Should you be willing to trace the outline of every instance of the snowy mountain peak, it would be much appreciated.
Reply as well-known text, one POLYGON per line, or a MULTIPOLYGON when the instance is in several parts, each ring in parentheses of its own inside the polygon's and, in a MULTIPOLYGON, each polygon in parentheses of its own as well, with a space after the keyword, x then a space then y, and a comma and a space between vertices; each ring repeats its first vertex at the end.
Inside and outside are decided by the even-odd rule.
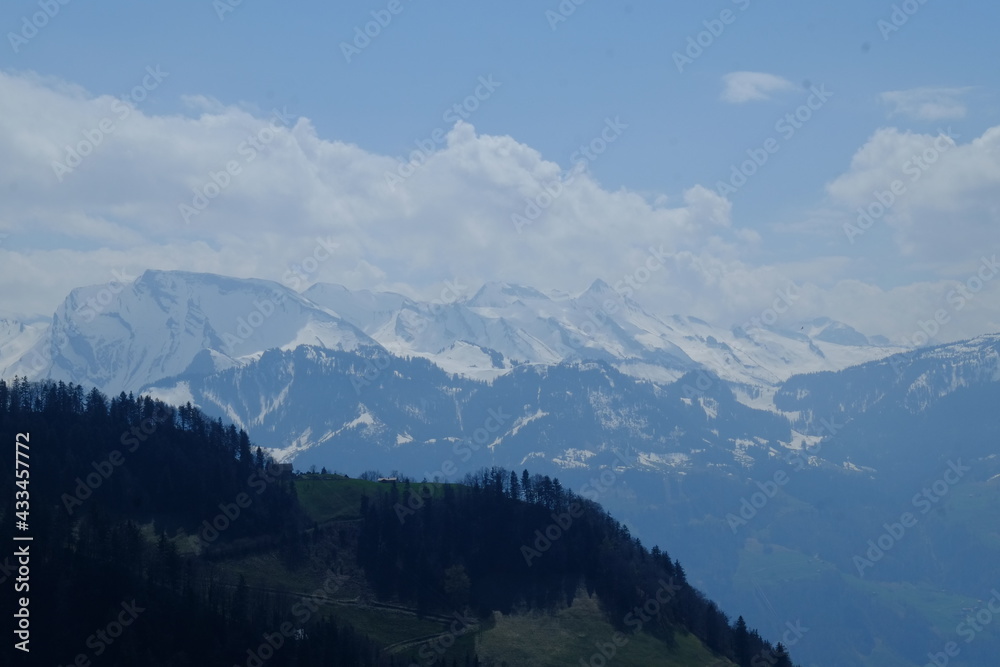
POLYGON ((499 308, 508 306, 520 301, 549 301, 549 298, 539 291, 531 287, 501 282, 490 282, 484 284, 465 304, 470 307, 499 308))
POLYGON ((413 307, 415 303, 403 295, 391 292, 374 292, 367 290, 352 291, 342 285, 330 283, 316 283, 305 291, 302 296, 352 323, 366 333, 370 335, 388 322, 396 311, 409 307, 413 307))
MULTIPOLYGON (((33 367, 30 376, 44 376, 93 385, 110 392, 137 390, 162 378, 192 373, 204 374, 242 363, 267 349, 296 347, 307 343, 332 349, 354 349, 363 344, 378 345, 361 331, 280 284, 264 280, 231 278, 209 274, 147 270, 133 283, 119 286, 117 293, 104 286, 73 289, 55 313, 47 334, 35 343, 32 358, 45 358, 48 364, 44 370, 33 367)), ((14 368, 29 371, 23 364, 14 368)))
POLYGON ((804 323, 801 328, 807 336, 813 339, 842 345, 859 346, 865 346, 875 344, 868 337, 846 324, 826 317, 821 317, 804 323))
MULTIPOLYGON (((50 325, 0 325, 0 369, 3 373, 60 379, 95 385, 110 393, 140 389, 164 378, 198 376, 250 363, 269 350, 312 346, 339 352, 369 346, 402 357, 422 357, 451 373, 488 380, 507 373, 520 364, 553 365, 568 361, 602 361, 631 376, 668 384, 692 370, 705 369, 737 387, 773 388, 794 374, 839 369, 886 356, 901 349, 875 345, 849 326, 823 318, 785 330, 759 328, 727 330, 691 316, 658 316, 619 294, 600 278, 577 297, 552 298, 534 288, 503 282, 486 283, 468 301, 421 303, 396 293, 353 290, 337 284, 317 283, 301 294, 275 282, 178 271, 147 271, 115 292, 104 285, 74 289, 55 313, 50 325)), ((768 396, 766 391, 747 389, 745 396, 768 396)))
POLYGON ((618 306, 628 303, 629 305, 636 306, 631 300, 625 298, 602 279, 595 279, 588 288, 576 297, 578 301, 596 305, 597 307, 614 309, 618 306), (609 306, 611 302, 617 303, 617 306, 609 306))
POLYGON ((20 320, 12 319, 0 318, 0 344, 21 334, 24 330, 24 325, 20 320))

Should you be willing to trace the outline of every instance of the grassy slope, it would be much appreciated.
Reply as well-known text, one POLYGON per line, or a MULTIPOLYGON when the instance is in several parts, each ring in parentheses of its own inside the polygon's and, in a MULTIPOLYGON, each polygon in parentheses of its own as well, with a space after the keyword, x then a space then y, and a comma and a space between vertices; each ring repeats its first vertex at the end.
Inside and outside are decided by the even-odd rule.
MULTIPOLYGON (((311 519, 319 524, 333 520, 348 520, 360 518, 359 510, 362 495, 366 494, 370 497, 391 492, 391 484, 372 482, 333 475, 307 474, 297 478, 296 491, 301 505, 311 519)), ((411 485, 412 493, 419 493, 423 486, 427 487, 432 497, 439 498, 443 496, 444 484, 428 483, 424 484, 416 483, 411 485)), ((402 503, 411 501, 411 494, 406 494, 404 485, 400 484, 396 486, 402 503)))
MULTIPOLYGON (((420 617, 408 610, 375 606, 350 544, 339 544, 342 529, 349 543, 356 531, 361 497, 388 493, 391 485, 327 475, 306 475, 297 479, 296 490, 300 503, 309 517, 326 531, 324 537, 315 544, 316 553, 305 566, 290 571, 273 552, 257 553, 224 561, 218 565, 236 579, 241 573, 251 587, 309 593, 321 587, 331 571, 343 576, 331 598, 333 602, 323 606, 322 614, 344 621, 383 645, 395 644, 391 653, 419 664, 430 664, 429 655, 462 661, 475 651, 482 659, 510 665, 578 666, 581 658, 587 661, 597 650, 594 642, 610 640, 615 631, 600 611, 596 599, 578 597, 573 606, 552 615, 534 613, 496 617, 452 641, 448 628, 452 619, 420 617), (438 633, 437 640, 427 638, 438 633), (423 641, 407 643, 420 637, 423 641)), ((643 633, 632 635, 613 660, 615 665, 662 665, 666 667, 731 667, 731 662, 715 658, 695 637, 678 635, 674 647, 643 633)), ((427 484, 435 496, 441 497, 443 484, 427 484)))
MULTIPOLYGON (((480 657, 513 667, 579 666, 582 659, 584 664, 602 664, 598 645, 611 645, 615 630, 605 619, 595 598, 578 596, 571 607, 552 615, 533 613, 495 617, 493 627, 481 633, 478 644, 480 657)), ((621 667, 643 667, 651 665, 666 667, 729 667, 734 663, 713 656, 693 635, 676 636, 676 646, 670 648, 663 642, 646 634, 641 633, 627 636, 627 643, 615 649, 613 658, 607 661, 621 667)))

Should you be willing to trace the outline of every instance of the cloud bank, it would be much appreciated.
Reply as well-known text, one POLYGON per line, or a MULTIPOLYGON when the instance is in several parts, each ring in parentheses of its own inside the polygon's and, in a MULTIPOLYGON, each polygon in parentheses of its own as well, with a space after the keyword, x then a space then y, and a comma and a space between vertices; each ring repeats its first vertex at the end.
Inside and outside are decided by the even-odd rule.
POLYGON ((790 81, 780 76, 762 72, 739 71, 726 74, 723 78, 724 88, 721 97, 723 101, 733 104, 741 104, 753 101, 765 101, 770 99, 774 93, 795 89, 795 85, 790 81))
MULTIPOLYGON (((688 313, 722 324, 739 324, 767 309, 779 291, 795 283, 803 296, 786 316, 791 321, 827 314, 864 331, 905 339, 920 320, 936 310, 957 281, 976 269, 982 254, 995 244, 1000 182, 1000 127, 972 140, 954 139, 920 175, 877 222, 892 230, 899 257, 886 262, 922 265, 921 272, 906 285, 878 285, 855 278, 870 235, 829 245, 830 229, 823 230, 809 256, 776 254, 770 247, 773 229, 740 226, 729 201, 696 183, 676 197, 603 188, 588 168, 619 134, 634 131, 612 119, 589 144, 593 153, 561 166, 513 137, 479 135, 471 125, 458 121, 432 150, 415 149, 407 165, 352 144, 320 137, 309 120, 283 109, 250 110, 200 97, 186 98, 190 111, 182 115, 146 115, 139 100, 93 96, 73 85, 32 75, 0 73, 0 235, 5 314, 50 314, 71 287, 114 281, 114 271, 134 276, 146 268, 177 269, 272 279, 303 288, 320 280, 355 288, 390 289, 431 299, 446 280, 477 287, 481 282, 499 280, 575 292, 600 277, 612 284, 635 272, 654 251, 665 264, 634 296, 659 314, 688 313)), ((885 129, 877 131, 826 190, 832 227, 847 223, 894 179, 908 179, 906 161, 933 148, 939 137, 885 129)), ((995 284, 991 283, 940 334, 944 341, 1000 328, 995 284)), ((783 89, 757 80, 748 87, 734 87, 734 100, 783 89)))

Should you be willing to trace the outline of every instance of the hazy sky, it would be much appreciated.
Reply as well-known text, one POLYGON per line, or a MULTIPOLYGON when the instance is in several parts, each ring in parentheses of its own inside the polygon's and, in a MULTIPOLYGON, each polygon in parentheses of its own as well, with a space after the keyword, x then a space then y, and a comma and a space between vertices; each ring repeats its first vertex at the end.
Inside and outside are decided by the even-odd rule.
POLYGON ((786 320, 829 315, 869 332, 907 341, 937 314, 939 341, 1000 330, 1000 291, 993 259, 1000 243, 1000 47, 994 35, 1000 9, 986 2, 778 2, 731 0, 697 3, 592 0, 476 2, 413 0, 278 3, 261 0, 174 0, 170 2, 7 0, 0 10, 0 315, 48 315, 73 286, 104 283, 151 268, 203 271, 291 282, 289 276, 433 297, 448 279, 470 287, 492 279, 579 292, 598 276, 611 283, 640 274, 653 247, 662 264, 634 296, 659 314, 693 314, 727 326, 762 312, 791 284, 798 296, 786 320))

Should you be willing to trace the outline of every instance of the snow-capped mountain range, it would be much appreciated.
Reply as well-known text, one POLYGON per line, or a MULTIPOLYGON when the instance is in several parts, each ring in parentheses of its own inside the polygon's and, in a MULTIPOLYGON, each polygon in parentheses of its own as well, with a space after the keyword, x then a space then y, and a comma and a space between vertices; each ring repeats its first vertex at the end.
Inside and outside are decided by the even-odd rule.
POLYGON ((320 284, 308 289, 303 296, 340 314, 396 355, 425 357, 447 371, 469 377, 491 379, 522 363, 551 364, 577 359, 604 360, 632 377, 670 383, 692 369, 708 369, 730 383, 756 389, 773 386, 797 373, 834 370, 902 351, 881 339, 870 339, 844 324, 825 319, 796 324, 788 329, 717 327, 694 317, 672 316, 661 320, 599 279, 580 295, 547 295, 531 287, 489 282, 471 297, 447 303, 418 303, 396 294, 353 292, 339 286, 320 284))
MULTIPOLYGON (((753 609, 765 592, 767 603, 753 614, 756 625, 789 618, 823 598, 833 620, 872 604, 870 589, 843 584, 856 579, 853 557, 924 488, 941 489, 943 470, 963 470, 960 489, 938 491, 956 503, 939 507, 984 527, 962 533, 928 515, 874 574, 892 579, 895 567, 905 565, 912 580, 974 596, 992 584, 1000 460, 995 453, 1000 424, 991 414, 1000 398, 1000 334, 920 349, 902 349, 828 319, 784 323, 784 327, 716 326, 693 317, 655 315, 600 281, 576 296, 507 284, 486 284, 476 294, 422 302, 397 294, 318 284, 300 294, 274 282, 178 272, 147 271, 131 284, 74 289, 48 321, 0 320, 0 377, 53 378, 99 388, 106 393, 144 392, 174 404, 190 403, 247 431, 253 441, 300 469, 323 466, 353 475, 370 468, 451 482, 490 464, 558 476, 564 486, 599 502, 646 540, 665 543, 691 567, 689 575, 732 608, 753 609), (781 561, 781 577, 740 589, 747 553, 756 558, 769 551, 781 561), (806 579, 787 585, 787 562, 806 579)), ((810 639, 815 657, 835 651, 839 637, 824 639, 822 617, 810 639)), ((859 632, 885 637, 881 619, 894 616, 879 609, 859 632)))
POLYGON ((425 304, 390 292, 352 291, 338 285, 316 284, 302 294, 268 281, 179 272, 148 271, 113 294, 106 286, 73 289, 48 323, 0 323, 0 365, 3 377, 51 378, 99 388, 106 393, 145 392, 175 404, 189 402, 244 429, 277 457, 300 465, 336 460, 346 469, 371 466, 387 458, 416 470, 430 460, 448 460, 463 442, 484 454, 469 462, 565 471, 608 468, 626 456, 634 467, 647 470, 750 469, 823 437, 816 421, 823 417, 851 420, 882 401, 919 402, 920 409, 955 388, 997 381, 993 338, 906 353, 826 318, 779 328, 721 328, 692 317, 658 317, 599 281, 577 296, 549 293, 518 285, 488 283, 471 296, 425 304))
POLYGON ((0 328, 0 374, 53 378, 93 385, 106 392, 137 391, 174 375, 208 373, 249 363, 267 350, 311 345, 336 351, 378 346, 395 356, 424 357, 449 373, 488 381, 522 364, 550 365, 572 360, 604 360, 629 376, 668 384, 690 370, 707 369, 732 384, 758 391, 778 384, 794 374, 839 369, 902 351, 877 339, 870 339, 843 324, 825 319, 796 324, 787 329, 719 327, 689 316, 657 317, 599 280, 579 296, 545 294, 533 288, 507 284, 488 283, 472 296, 428 304, 389 292, 352 291, 338 285, 317 284, 300 294, 276 282, 180 272, 148 271, 113 295, 102 285, 72 290, 46 326, 5 320, 0 328))
MULTIPOLYGON (((657 317, 599 280, 577 297, 508 284, 487 283, 472 296, 426 303, 388 292, 352 291, 338 285, 316 284, 301 294, 275 282, 180 272, 148 271, 115 292, 101 286, 73 289, 46 325, 5 321, 0 329, 0 373, 75 382, 107 392, 147 392, 174 403, 190 402, 241 426, 281 458, 319 459, 330 445, 343 457, 346 448, 366 444, 351 456, 359 466, 372 453, 405 444, 432 448, 471 437, 492 408, 507 410, 511 416, 490 438, 490 460, 518 466, 531 459, 561 468, 600 466, 607 452, 630 448, 637 463, 653 467, 694 465, 700 457, 716 465, 752 466, 754 449, 765 458, 781 447, 794 447, 801 436, 758 412, 777 413, 772 397, 793 374, 839 370, 901 351, 826 318, 780 328, 719 327, 689 316, 657 317), (747 428, 750 423, 767 424, 759 433, 747 428)), ((416 449, 412 458, 416 464, 427 451, 416 449)))
POLYGON ((187 373, 208 373, 248 362, 265 350, 307 344, 340 350, 376 343, 352 325, 287 288, 266 281, 234 279, 211 275, 148 271, 114 295, 101 285, 74 289, 54 313, 48 328, 28 327, 8 321, 1 333, 0 350, 12 352, 0 359, 4 377, 19 374, 29 378, 44 377, 95 386, 105 392, 138 391, 162 378, 187 373))

